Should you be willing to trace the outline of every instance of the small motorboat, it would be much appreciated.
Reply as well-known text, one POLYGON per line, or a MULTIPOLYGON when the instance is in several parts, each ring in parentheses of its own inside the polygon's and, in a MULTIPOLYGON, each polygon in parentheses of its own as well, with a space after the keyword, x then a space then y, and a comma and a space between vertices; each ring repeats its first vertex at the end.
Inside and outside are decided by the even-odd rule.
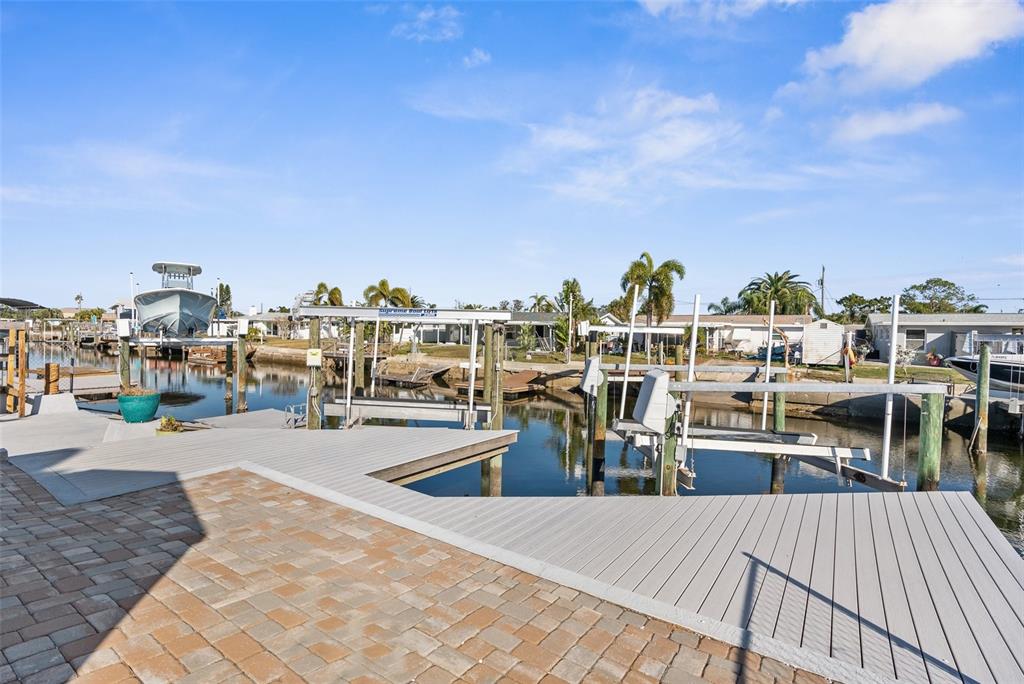
MULTIPOLYGON (((1024 391, 1024 354, 991 354, 990 359, 990 388, 1014 392, 1024 391)), ((975 355, 954 356, 945 359, 945 365, 952 368, 971 381, 976 382, 978 375, 979 356, 975 355)))
POLYGON ((214 297, 194 290, 194 277, 203 271, 199 265, 168 262, 156 262, 152 267, 154 271, 161 274, 161 289, 139 293, 134 299, 142 331, 178 337, 192 337, 207 331, 217 303, 214 297))

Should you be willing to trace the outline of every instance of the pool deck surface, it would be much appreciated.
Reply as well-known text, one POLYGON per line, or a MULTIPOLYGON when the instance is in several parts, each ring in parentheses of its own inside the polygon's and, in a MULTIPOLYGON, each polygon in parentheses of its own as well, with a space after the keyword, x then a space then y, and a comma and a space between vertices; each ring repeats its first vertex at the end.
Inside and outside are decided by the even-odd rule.
POLYGON ((44 487, 64 506, 84 506, 158 487, 179 487, 195 478, 256 476, 540 578, 558 586, 706 636, 751 654, 840 681, 1021 681, 1024 677, 1024 563, 967 492, 821 495, 563 498, 434 498, 373 477, 419 462, 490 452, 514 439, 514 433, 415 428, 367 427, 346 431, 293 431, 260 427, 210 429, 176 436, 102 443, 108 419, 81 412, 0 422, 1 440, 15 465, 44 487))

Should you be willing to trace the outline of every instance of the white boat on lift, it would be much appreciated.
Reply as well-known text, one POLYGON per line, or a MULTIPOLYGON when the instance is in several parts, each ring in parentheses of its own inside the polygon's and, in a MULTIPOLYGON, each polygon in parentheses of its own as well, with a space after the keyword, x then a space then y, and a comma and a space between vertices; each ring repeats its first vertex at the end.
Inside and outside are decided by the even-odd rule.
POLYGON ((161 289, 139 293, 134 299, 142 331, 178 337, 192 337, 207 331, 217 303, 214 297, 194 290, 194 277, 203 271, 199 265, 171 262, 156 262, 152 267, 154 272, 161 274, 161 289))

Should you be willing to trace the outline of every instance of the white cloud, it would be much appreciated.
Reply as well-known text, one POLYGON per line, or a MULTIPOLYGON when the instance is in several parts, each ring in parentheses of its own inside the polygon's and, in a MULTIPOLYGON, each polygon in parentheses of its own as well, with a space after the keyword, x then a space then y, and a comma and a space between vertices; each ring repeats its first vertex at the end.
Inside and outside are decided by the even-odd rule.
POLYGON ((392 30, 392 35, 398 37, 419 42, 445 42, 460 38, 463 33, 461 22, 461 13, 449 4, 435 9, 431 4, 420 7, 411 7, 407 10, 412 14, 408 19, 395 25, 392 30))
POLYGON ((784 112, 779 106, 770 106, 765 111, 762 117, 762 122, 766 124, 772 123, 780 119, 784 116, 784 112))
POLYGON ((1020 267, 1024 268, 1024 254, 1017 253, 1019 254, 1015 254, 997 257, 993 260, 997 263, 1020 267))
POLYGON ((480 48, 474 47, 469 54, 463 57, 463 63, 466 68, 474 68, 491 62, 491 56, 489 52, 480 48))
POLYGON ((677 173, 703 175, 711 152, 720 145, 727 145, 742 131, 738 124, 718 116, 719 103, 712 93, 689 97, 652 86, 610 92, 598 99, 591 113, 566 115, 553 122, 526 124, 531 136, 527 144, 510 155, 507 166, 514 171, 539 174, 544 179, 543 184, 558 194, 591 201, 622 203, 625 199, 664 184, 684 185, 677 173))
MULTIPOLYGON (((845 35, 840 43, 807 53, 804 68, 812 79, 827 79, 835 75, 846 86, 860 90, 879 87, 890 88, 909 88, 917 85, 955 64, 983 56, 998 44, 1024 35, 1024 8, 1014 0, 893 0, 887 3, 871 5, 847 16, 845 35)), ((799 84, 789 84, 783 91, 799 90, 799 84)))
POLYGON ((879 137, 900 135, 914 132, 929 126, 955 121, 963 115, 958 109, 937 103, 922 103, 895 110, 881 110, 855 113, 840 122, 833 134, 833 139, 840 142, 865 142, 879 137))
POLYGON ((759 211, 742 216, 737 219, 737 223, 742 224, 753 224, 774 223, 803 213, 807 211, 807 207, 781 207, 759 211))
POLYGON ((805 0, 700 0, 696 2, 688 0, 638 0, 639 4, 652 16, 673 19, 689 19, 696 18, 708 22, 723 22, 731 20, 748 18, 767 6, 789 6, 799 4, 805 0))
POLYGON ((149 180, 168 177, 224 178, 242 174, 242 170, 231 166, 211 161, 172 154, 144 147, 100 142, 79 142, 65 147, 52 147, 45 150, 50 157, 66 166, 81 170, 91 170, 111 177, 134 180, 149 180))

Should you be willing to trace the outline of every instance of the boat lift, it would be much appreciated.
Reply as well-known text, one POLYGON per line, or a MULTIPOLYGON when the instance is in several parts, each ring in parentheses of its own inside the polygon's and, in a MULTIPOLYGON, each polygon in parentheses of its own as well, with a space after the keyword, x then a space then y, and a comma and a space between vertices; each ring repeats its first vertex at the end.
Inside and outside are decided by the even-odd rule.
POLYGON ((381 322, 407 323, 414 322, 428 322, 434 324, 471 325, 468 360, 459 365, 468 369, 470 387, 475 383, 477 370, 481 365, 476 362, 480 324, 503 323, 510 320, 512 312, 491 310, 442 309, 386 307, 310 306, 299 306, 297 313, 300 318, 339 319, 349 322, 348 357, 344 401, 336 400, 334 404, 326 404, 323 408, 325 415, 344 416, 344 427, 349 427, 366 418, 402 418, 445 421, 461 420, 466 429, 474 429, 476 422, 489 419, 490 406, 476 402, 474 394, 469 392, 468 402, 409 399, 398 400, 373 396, 356 398, 353 393, 353 360, 355 356, 355 324, 359 322, 374 322, 373 357, 371 363, 371 395, 375 394, 377 354, 381 322))
MULTIPOLYGON (((685 382, 671 381, 670 372, 682 375, 683 369, 677 365, 658 364, 632 365, 628 353, 624 364, 602 364, 599 355, 587 360, 580 386, 584 393, 595 398, 605 370, 622 370, 623 391, 618 418, 613 421, 612 431, 651 457, 656 473, 660 474, 667 439, 674 437, 683 448, 682 458, 677 458, 677 480, 681 486, 692 490, 696 474, 687 464, 686 453, 695 449, 783 455, 795 458, 812 466, 834 472, 840 484, 853 480, 882 491, 903 491, 907 482, 889 478, 889 440, 885 438, 880 474, 851 466, 850 460, 871 460, 870 449, 817 445, 814 433, 778 432, 766 429, 766 413, 762 411, 762 430, 740 430, 690 426, 692 395, 697 392, 734 393, 763 392, 766 401, 769 393, 803 392, 808 393, 842 393, 860 395, 886 395, 889 406, 894 395, 946 394, 945 385, 921 383, 898 384, 893 382, 891 368, 889 381, 885 383, 812 383, 770 382, 773 374, 787 371, 770 367, 772 344, 770 338, 764 367, 697 366, 695 362, 701 300, 698 294, 694 300, 692 325, 685 328, 651 328, 663 332, 691 331, 685 382), (764 375, 764 381, 729 383, 696 381, 696 372, 736 372, 736 368, 764 375), (630 420, 625 417, 625 396, 631 368, 647 370, 630 420)), ((629 331, 630 342, 635 331, 648 329, 635 325, 635 295, 629 331)), ((885 427, 886 438, 891 432, 891 411, 887 409, 885 427)), ((606 326, 590 326, 590 331, 601 332, 606 326)))

